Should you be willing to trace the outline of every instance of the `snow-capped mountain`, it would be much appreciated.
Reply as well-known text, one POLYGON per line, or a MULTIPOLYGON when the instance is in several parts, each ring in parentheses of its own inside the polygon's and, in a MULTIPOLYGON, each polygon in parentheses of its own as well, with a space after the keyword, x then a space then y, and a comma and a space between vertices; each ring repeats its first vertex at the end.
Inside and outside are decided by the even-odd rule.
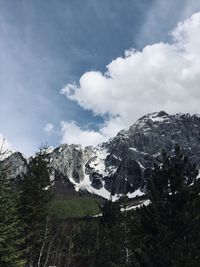
MULTIPOLYGON (((50 149, 48 152, 50 163, 53 168, 52 179, 55 185, 55 192, 58 191, 64 194, 74 194, 82 192, 86 192, 101 196, 108 199, 112 194, 114 199, 125 193, 130 197, 132 197, 143 194, 146 179, 149 175, 150 168, 152 167, 154 161, 160 157, 163 148, 169 153, 173 153, 174 145, 179 144, 191 158, 195 162, 200 166, 200 115, 180 114, 170 115, 163 111, 154 113, 145 115, 141 118, 127 130, 120 131, 117 136, 107 142, 95 147, 90 146, 83 149, 80 145, 70 145, 64 144, 54 149, 50 149)), ((3 161, 6 163, 12 162, 13 169, 12 176, 17 175, 26 170, 26 162, 21 153, 15 153, 3 161)))

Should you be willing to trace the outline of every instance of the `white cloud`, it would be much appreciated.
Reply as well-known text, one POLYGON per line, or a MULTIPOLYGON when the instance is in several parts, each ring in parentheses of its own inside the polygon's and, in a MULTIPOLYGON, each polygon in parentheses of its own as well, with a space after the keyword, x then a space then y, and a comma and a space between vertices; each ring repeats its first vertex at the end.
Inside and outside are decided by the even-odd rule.
POLYGON ((166 1, 154 0, 149 7, 146 15, 143 19, 144 22, 141 28, 136 41, 138 46, 140 47, 145 45, 149 43, 147 42, 154 43, 160 40, 166 40, 166 31, 169 31, 174 28, 178 21, 182 21, 189 17, 196 12, 200 10, 200 1, 192 0, 186 0, 166 1))
POLYGON ((94 146, 106 140, 105 136, 102 136, 104 135, 100 133, 92 130, 86 130, 82 129, 74 122, 61 122, 62 128, 62 132, 63 134, 61 143, 76 144, 80 144, 84 146, 92 145, 94 146))
POLYGON ((43 129, 48 135, 52 134, 52 133, 54 130, 54 125, 50 123, 47 123, 43 129))
MULTIPOLYGON (((94 114, 103 115, 107 114, 109 118, 99 132, 81 131, 76 133, 80 134, 84 136, 83 140, 87 139, 86 135, 91 136, 91 140, 109 137, 115 135, 119 129, 128 126, 141 116, 147 113, 162 110, 172 113, 181 112, 200 113, 200 17, 200 13, 196 13, 190 18, 178 24, 172 33, 173 40, 173 44, 163 43, 156 43, 145 47, 141 52, 134 50, 126 51, 124 57, 119 57, 111 62, 107 67, 107 72, 103 73, 96 71, 85 72, 80 79, 79 85, 72 84, 68 84, 60 91, 70 99, 76 102, 85 109, 92 110, 94 114)), ((69 124, 65 123, 68 127, 63 127, 63 140, 75 141, 73 130, 69 130, 69 124), (66 139, 66 130, 69 133, 66 139)), ((72 124, 73 129, 79 129, 77 125, 72 124)), ((83 138, 79 137, 80 143, 83 138)))

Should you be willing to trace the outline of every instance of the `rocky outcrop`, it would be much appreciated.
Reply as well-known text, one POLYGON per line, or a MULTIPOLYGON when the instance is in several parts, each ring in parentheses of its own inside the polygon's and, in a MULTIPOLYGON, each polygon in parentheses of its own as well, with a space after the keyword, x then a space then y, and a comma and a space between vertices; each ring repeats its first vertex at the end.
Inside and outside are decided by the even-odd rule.
MULTIPOLYGON (((79 145, 70 145, 64 144, 49 152, 50 163, 53 168, 52 178, 55 183, 55 187, 64 194, 71 194, 72 192, 87 192, 109 198, 111 194, 115 196, 126 193, 130 196, 133 196, 135 191, 138 192, 144 191, 146 178, 149 176, 149 171, 153 164, 153 162, 161 157, 162 149, 165 149, 169 154, 173 153, 175 144, 179 144, 190 157, 192 161, 196 162, 200 166, 200 115, 180 114, 170 115, 163 111, 157 113, 147 114, 141 118, 127 130, 120 131, 117 136, 107 142, 95 147, 89 147, 83 148, 79 145)), ((12 165, 12 176, 17 175, 26 170, 26 161, 20 153, 15 153, 3 161, 7 164, 12 165)))
POLYGON ((10 177, 13 178, 15 178, 19 176, 23 173, 26 172, 27 161, 24 157, 20 152, 14 152, 16 153, 12 153, 9 157, 6 158, 2 161, 1 162, 8 172, 10 177))

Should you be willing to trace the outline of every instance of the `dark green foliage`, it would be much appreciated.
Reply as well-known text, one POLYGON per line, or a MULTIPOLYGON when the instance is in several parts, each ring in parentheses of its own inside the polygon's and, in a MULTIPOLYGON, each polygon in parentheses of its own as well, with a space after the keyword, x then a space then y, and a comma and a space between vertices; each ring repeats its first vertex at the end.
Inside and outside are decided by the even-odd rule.
POLYGON ((111 201, 107 201, 104 205, 102 209, 102 216, 100 220, 100 229, 99 242, 99 246, 95 263, 95 265, 97 267, 103 266, 107 267, 116 266, 121 266, 120 264, 122 260, 123 241, 122 222, 122 217, 118 203, 114 203, 111 201))
POLYGON ((98 219, 95 218, 87 217, 79 219, 80 218, 69 218, 65 220, 61 220, 55 219, 51 222, 51 226, 48 247, 47 260, 43 267, 53 266, 66 267, 84 267, 95 267, 94 262, 96 257, 96 253, 98 245, 98 219))
POLYGON ((39 259, 43 243, 44 243, 48 230, 48 220, 50 209, 51 191, 50 174, 50 170, 46 153, 42 149, 35 157, 30 159, 30 161, 27 167, 27 171, 22 180, 20 188, 21 206, 21 217, 24 224, 24 232, 26 240, 26 250, 27 266, 36 266, 39 259))
POLYGON ((99 230, 98 224, 96 219, 92 220, 90 220, 84 219, 86 220, 81 223, 80 223, 75 235, 74 236, 74 251, 80 256, 76 257, 75 256, 76 261, 76 265, 81 267, 82 266, 95 266, 96 252, 98 248, 99 230))
POLYGON ((20 200, 10 181, 7 177, 7 170, 0 167, 0 267, 46 267, 50 266, 69 267, 180 267, 200 267, 200 179, 197 179, 198 171, 196 165, 190 163, 177 146, 173 157, 169 157, 163 151, 163 161, 155 165, 147 184, 148 197, 151 203, 136 210, 126 210, 127 206, 140 203, 141 199, 131 200, 125 197, 116 202, 109 201, 105 202, 101 211, 93 199, 85 198, 69 199, 65 200, 51 199, 51 192, 50 171, 48 158, 45 152, 41 151, 28 162, 27 171, 19 185, 20 200), (102 216, 96 217, 90 215, 102 213, 102 216), (26 265, 23 260, 24 256, 26 260, 26 265))
POLYGON ((200 195, 200 182, 197 178, 198 172, 196 165, 190 163, 186 157, 182 153, 178 145, 175 150, 175 156, 170 158, 163 152, 163 161, 161 165, 155 165, 154 169, 147 185, 148 192, 151 202, 151 204, 138 210, 139 223, 134 231, 134 237, 138 242, 135 246, 135 259, 139 264, 138 266, 158 267, 179 266, 200 266, 200 195))
POLYGON ((121 217, 120 207, 116 201, 116 203, 109 200, 110 201, 105 202, 105 203, 102 208, 102 212, 101 223, 102 225, 108 227, 109 229, 113 227, 113 225, 118 225, 120 223, 121 217))
POLYGON ((24 266, 22 247, 24 241, 22 235, 22 226, 18 214, 18 197, 14 190, 13 190, 10 178, 8 178, 8 169, 5 169, 0 163, 0 266, 5 267, 20 267, 24 266))

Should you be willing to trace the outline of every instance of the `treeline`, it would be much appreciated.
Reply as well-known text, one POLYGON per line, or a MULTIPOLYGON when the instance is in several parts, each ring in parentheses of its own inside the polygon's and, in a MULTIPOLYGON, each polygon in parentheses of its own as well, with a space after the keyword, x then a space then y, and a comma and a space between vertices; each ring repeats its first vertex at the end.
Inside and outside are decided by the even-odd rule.
POLYGON ((41 151, 34 157, 30 159, 26 167, 26 171, 21 177, 13 177, 11 172, 12 166, 3 162, 0 163, 0 267, 43 266, 42 260, 43 260, 44 247, 48 233, 50 214, 50 203, 52 195, 51 188, 50 175, 51 171, 45 150, 41 149, 41 151))
POLYGON ((126 197, 117 202, 108 201, 103 205, 101 216, 95 217, 73 218, 59 219, 52 215, 50 205, 52 197, 50 176, 51 170, 45 153, 41 151, 28 163, 26 175, 17 183, 18 191, 15 184, 7 177, 8 169, 1 168, 0 181, 0 267, 11 267, 47 267, 51 266, 64 267, 126 267, 130 266, 143 267, 195 267, 200 266, 200 183, 197 166, 191 163, 177 145, 174 157, 170 157, 163 151, 163 161, 155 164, 147 183, 147 195, 150 203, 139 208, 126 211, 127 201, 126 197))

